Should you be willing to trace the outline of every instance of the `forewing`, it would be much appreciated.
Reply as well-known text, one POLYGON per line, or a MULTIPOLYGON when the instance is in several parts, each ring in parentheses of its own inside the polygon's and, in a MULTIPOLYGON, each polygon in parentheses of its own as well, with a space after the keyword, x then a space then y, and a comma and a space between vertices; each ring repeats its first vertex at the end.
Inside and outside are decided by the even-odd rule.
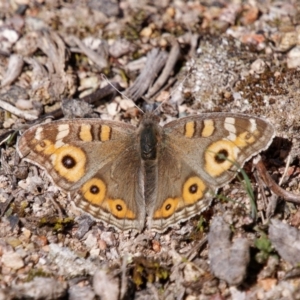
POLYGON ((141 229, 145 218, 145 206, 143 196, 143 179, 141 175, 141 164, 135 141, 136 137, 135 128, 129 124, 91 119, 77 119, 75 120, 64 120, 35 126, 26 131, 20 139, 18 145, 18 151, 21 157, 28 161, 37 165, 46 170, 50 177, 57 186, 73 195, 76 204, 85 211, 102 220, 123 230, 132 228, 141 229))
POLYGON ((199 213, 208 206, 212 197, 217 189, 233 179, 238 169, 242 167, 244 163, 257 153, 267 148, 271 142, 274 135, 274 129, 269 123, 262 119, 240 114, 219 114, 213 113, 184 118, 168 123, 164 128, 163 140, 159 150, 156 189, 149 200, 149 211, 152 221, 151 227, 158 231, 163 231, 172 224, 185 220, 199 213))

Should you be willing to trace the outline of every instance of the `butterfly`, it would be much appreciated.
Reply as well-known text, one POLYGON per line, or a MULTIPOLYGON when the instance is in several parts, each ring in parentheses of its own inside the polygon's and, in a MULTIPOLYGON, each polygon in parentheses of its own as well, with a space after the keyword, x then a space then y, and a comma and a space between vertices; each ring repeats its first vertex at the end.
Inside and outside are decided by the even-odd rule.
POLYGON ((17 147, 20 157, 44 169, 56 186, 70 194, 77 207, 93 216, 93 217, 121 230, 135 229, 141 231, 145 226, 159 232, 199 214, 208 207, 215 192, 234 178, 238 169, 249 159, 269 146, 274 136, 274 127, 265 120, 254 116, 232 113, 210 113, 185 117, 160 126, 158 117, 151 113, 145 113, 137 127, 121 122, 93 119, 84 119, 62 120, 46 124, 33 126, 25 132, 19 140, 17 147))

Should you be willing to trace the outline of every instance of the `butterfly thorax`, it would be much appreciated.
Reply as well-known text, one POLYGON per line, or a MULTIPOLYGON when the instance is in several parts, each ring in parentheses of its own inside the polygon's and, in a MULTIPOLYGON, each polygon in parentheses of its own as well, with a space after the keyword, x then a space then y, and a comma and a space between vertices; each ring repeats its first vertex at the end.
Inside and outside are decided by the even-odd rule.
POLYGON ((149 160, 156 160, 157 158, 157 145, 159 141, 160 131, 160 127, 158 124, 158 118, 152 114, 145 114, 139 126, 140 138, 140 144, 141 158, 146 161, 149 160))

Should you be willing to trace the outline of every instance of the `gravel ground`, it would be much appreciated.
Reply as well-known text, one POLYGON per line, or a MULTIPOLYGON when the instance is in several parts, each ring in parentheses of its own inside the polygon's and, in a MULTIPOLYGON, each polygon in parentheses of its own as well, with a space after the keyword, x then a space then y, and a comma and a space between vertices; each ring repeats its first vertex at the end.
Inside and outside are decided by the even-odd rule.
POLYGON ((300 214, 297 203, 300 203, 300 134, 300 1, 180 1, 93 0, 87 1, 16 0, 12 1, 0 0, 0 140, 1 144, 0 187, 0 299, 199 299, 203 300, 240 299, 300 299, 300 230, 300 214), (137 125, 143 111, 159 107, 161 124, 189 115, 210 112, 242 113, 259 116, 269 121, 276 132, 274 140, 267 150, 261 154, 266 171, 258 167, 250 161, 245 164, 246 179, 235 179, 221 188, 210 206, 200 214, 159 234, 150 230, 121 232, 109 227, 79 210, 67 194, 55 187, 43 169, 19 159, 16 150, 17 139, 28 127, 52 119, 89 117, 120 121, 137 125), (251 200, 243 182, 249 180, 255 197, 251 200))

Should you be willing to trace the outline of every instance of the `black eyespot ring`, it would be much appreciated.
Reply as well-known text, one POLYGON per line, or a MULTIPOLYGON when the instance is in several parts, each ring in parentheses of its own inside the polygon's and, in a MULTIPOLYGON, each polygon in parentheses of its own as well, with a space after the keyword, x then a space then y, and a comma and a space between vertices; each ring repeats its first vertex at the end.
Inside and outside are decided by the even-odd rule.
POLYGON ((76 164, 76 160, 71 156, 69 155, 65 155, 62 159, 62 163, 64 167, 68 169, 72 169, 76 164))
POLYGON ((216 163, 219 163, 220 164, 224 162, 228 158, 229 154, 227 150, 226 149, 222 149, 215 155, 214 159, 215 158, 216 163))
POLYGON ((189 188, 189 192, 192 194, 193 194, 197 193, 198 189, 198 185, 195 183, 196 184, 192 184, 189 188))
POLYGON ((90 188, 90 192, 93 194, 98 194, 100 191, 99 187, 95 185, 92 185, 90 188))

